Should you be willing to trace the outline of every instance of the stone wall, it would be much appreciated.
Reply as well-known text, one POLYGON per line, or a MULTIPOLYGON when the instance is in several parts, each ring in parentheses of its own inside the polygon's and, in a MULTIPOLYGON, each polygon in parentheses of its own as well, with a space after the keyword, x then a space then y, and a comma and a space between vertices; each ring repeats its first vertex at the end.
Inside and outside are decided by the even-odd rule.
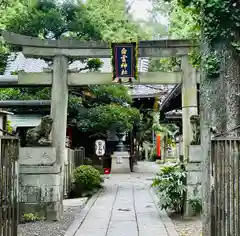
POLYGON ((186 216, 190 216, 194 214, 193 210, 190 203, 189 204, 189 200, 199 198, 197 199, 201 199, 201 183, 202 173, 201 168, 202 154, 202 150, 200 145, 190 145, 189 148, 189 159, 186 165, 187 177, 187 183, 186 181, 187 186, 186 203, 185 214, 186 216))
POLYGON ((60 220, 62 215, 62 202, 64 195, 68 193, 68 191, 70 180, 69 176, 65 177, 64 178, 63 173, 68 175, 72 173, 73 150, 66 149, 65 166, 67 170, 63 172, 63 168, 58 164, 56 164, 56 156, 55 149, 51 147, 20 147, 19 158, 20 169, 19 178, 19 199, 20 215, 27 213, 33 213, 48 220, 60 220), (67 159, 70 155, 70 160, 67 159))

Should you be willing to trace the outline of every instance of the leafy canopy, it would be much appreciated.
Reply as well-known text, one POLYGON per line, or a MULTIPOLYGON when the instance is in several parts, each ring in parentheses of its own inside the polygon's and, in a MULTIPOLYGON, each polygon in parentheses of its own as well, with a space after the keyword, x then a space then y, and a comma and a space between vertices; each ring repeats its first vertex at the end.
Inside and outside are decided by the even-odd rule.
MULTIPOLYGON (((133 22, 126 12, 124 0, 89 0, 84 3, 80 1, 65 1, 62 3, 55 0, 39 0, 33 1, 23 0, 8 0, 0 9, 0 27, 13 32, 30 36, 53 39, 57 39, 65 37, 74 38, 84 40, 127 41, 148 37, 141 28, 133 22)), ((68 112, 69 114, 69 121, 77 124, 79 128, 85 131, 92 129, 105 131, 109 127, 114 125, 124 130, 131 130, 136 119, 139 115, 138 111, 129 107, 121 107, 120 105, 131 104, 132 100, 126 87, 113 85, 111 86, 93 86, 75 91, 70 91, 68 112), (86 91, 91 95, 91 99, 86 99, 86 96, 80 95, 86 91), (84 107, 90 107, 87 113, 80 114, 84 107)), ((1 89, 0 98, 3 100, 51 99, 51 92, 49 88, 40 89, 19 88, 15 89, 1 89)), ((86 62, 86 67, 80 70, 98 71, 102 64, 99 59, 94 59, 88 60, 87 58, 82 62, 86 62)), ((3 73, 9 49, 1 40, 0 51, 0 68, 3 73)))

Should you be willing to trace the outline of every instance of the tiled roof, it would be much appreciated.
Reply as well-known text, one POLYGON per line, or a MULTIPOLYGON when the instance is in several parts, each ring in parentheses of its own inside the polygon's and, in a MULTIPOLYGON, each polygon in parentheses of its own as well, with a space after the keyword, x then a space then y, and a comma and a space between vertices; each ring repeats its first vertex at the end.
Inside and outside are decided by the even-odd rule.
MULTIPOLYGON (((172 85, 135 85, 131 91, 131 94, 135 96, 139 95, 143 95, 143 94, 147 96, 148 95, 159 94, 168 94, 172 87, 172 85)), ((163 95, 160 97, 165 96, 163 95)))
POLYGON ((182 110, 176 109, 178 110, 173 110, 165 113, 165 115, 181 115, 182 114, 182 110))
MULTIPOLYGON (((46 62, 44 60, 40 59, 29 58, 25 58, 21 51, 18 53, 12 53, 12 54, 8 59, 8 61, 7 66, 5 71, 5 75, 10 75, 12 71, 13 72, 23 70, 26 72, 42 72, 43 68, 47 68, 48 66, 46 62)), ((102 60, 104 64, 100 70, 102 72, 110 72, 112 71, 111 60, 110 58, 104 58, 100 60, 102 60)), ((147 72, 148 70, 148 63, 149 59, 147 58, 140 58, 139 63, 139 72, 147 72)), ((68 67, 71 69, 77 68, 79 69, 85 67, 85 63, 84 65, 81 61, 76 60, 68 67)))

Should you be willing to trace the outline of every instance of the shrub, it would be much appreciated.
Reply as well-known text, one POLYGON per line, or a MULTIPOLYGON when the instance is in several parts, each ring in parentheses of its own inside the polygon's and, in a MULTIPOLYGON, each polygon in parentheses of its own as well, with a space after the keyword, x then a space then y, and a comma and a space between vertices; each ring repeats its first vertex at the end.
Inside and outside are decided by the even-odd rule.
POLYGON ((189 199, 189 203, 192 208, 194 214, 197 215, 201 213, 202 211, 202 202, 201 198, 191 198, 193 199, 189 199))
POLYGON ((26 213, 22 215, 20 219, 20 223, 23 223, 21 224, 26 223, 40 221, 40 220, 44 220, 44 218, 37 217, 39 216, 32 213, 26 213))
POLYGON ((100 165, 94 165, 94 168, 100 172, 100 175, 103 175, 104 173, 104 168, 100 165))
POLYGON ((88 165, 83 165, 78 167, 74 170, 72 178, 73 186, 73 193, 75 197, 92 195, 95 190, 101 188, 103 180, 100 173, 97 169, 92 166, 88 165))
POLYGON ((154 187, 158 194, 160 198, 159 204, 162 210, 163 209, 168 210, 172 210, 176 212, 180 212, 183 206, 183 202, 184 194, 186 190, 186 187, 184 183, 185 181, 186 173, 182 167, 182 166, 178 164, 176 165, 171 164, 170 166, 169 164, 162 167, 161 166, 160 172, 155 177, 152 184, 152 187, 154 187))

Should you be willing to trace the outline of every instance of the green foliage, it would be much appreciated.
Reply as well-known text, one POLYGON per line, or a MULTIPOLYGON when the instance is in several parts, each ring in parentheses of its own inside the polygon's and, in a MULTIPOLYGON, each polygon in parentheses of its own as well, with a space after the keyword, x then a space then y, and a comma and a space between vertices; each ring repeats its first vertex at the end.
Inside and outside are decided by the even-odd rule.
MULTIPOLYGON (((168 38, 175 39, 194 39, 199 40, 201 35, 200 30, 200 18, 195 9, 191 8, 186 8, 179 4, 179 0, 173 0, 169 1, 165 0, 153 0, 153 13, 157 15, 163 15, 169 19, 168 32, 168 38)), ((173 71, 180 66, 181 62, 180 63, 180 58, 164 58, 160 59, 155 59, 151 60, 149 67, 150 71, 164 71, 166 72, 173 71)), ((196 61, 197 56, 192 56, 192 61, 196 64, 195 59, 196 61)), ((161 36, 165 36, 163 32, 161 36)))
POLYGON ((12 129, 11 122, 10 120, 7 120, 7 131, 8 133, 12 133, 12 129))
POLYGON ((202 57, 202 53, 201 53, 199 48, 194 48, 196 49, 192 49, 189 54, 189 58, 190 62, 194 68, 199 69, 200 69, 202 57))
POLYGON ((233 42, 231 43, 233 47, 239 55, 240 51, 240 42, 233 42))
POLYGON ((199 0, 195 1, 195 0, 184 1, 180 0, 181 4, 185 7, 189 7, 194 8, 197 13, 201 14, 201 28, 204 35, 209 41, 210 44, 220 40, 229 40, 230 43, 235 37, 239 36, 238 33, 240 29, 240 2, 237 0, 230 1, 228 0, 199 0))
POLYGON ((182 7, 178 0, 172 0, 170 4, 170 11, 169 16, 170 22, 169 29, 169 33, 173 39, 199 39, 201 35, 200 32, 200 19, 199 15, 195 10, 195 9, 190 7, 188 8, 182 7))
POLYGON ((4 74, 4 71, 7 64, 7 59, 9 55, 9 52, 7 47, 4 42, 2 38, 0 36, 0 75, 4 74))
POLYGON ((167 134, 169 138, 170 136, 172 139, 177 131, 178 133, 179 128, 180 127, 178 127, 174 124, 153 124, 153 128, 152 126, 153 131, 157 132, 155 133, 160 133, 158 132, 162 133, 167 134))
POLYGON ((86 6, 87 9, 90 14, 90 19, 92 23, 93 21, 94 26, 101 30, 100 33, 101 37, 104 41, 113 42, 125 41, 126 42, 131 41, 135 41, 140 38, 142 40, 147 38, 148 36, 141 28, 139 25, 135 24, 126 11, 126 1, 120 0, 88 0, 86 6))
POLYGON ((212 52, 211 52, 203 56, 203 67, 208 77, 213 78, 215 78, 219 76, 220 72, 220 61, 219 56, 216 51, 212 52))
POLYGON ((149 72, 155 72, 159 71, 166 72, 170 72, 174 71, 176 67, 179 67, 181 62, 180 59, 180 58, 175 57, 172 57, 168 58, 155 58, 150 60, 149 67, 149 72))
POLYGON ((9 88, 11 89, 0 88, 0 99, 3 100, 32 100, 30 99, 37 100, 46 100, 50 99, 51 95, 51 91, 50 88, 46 88, 48 87, 42 89, 36 88, 9 88))
MULTIPOLYGON (((213 52, 215 47, 219 42, 224 43, 227 49, 234 49, 238 56, 240 52, 240 33, 240 2, 236 0, 231 1, 227 0, 154 0, 155 4, 154 10, 161 13, 163 12, 162 8, 158 9, 164 1, 168 5, 169 15, 169 37, 176 39, 195 39, 200 42, 202 36, 204 37, 204 41, 211 49, 208 54, 202 55, 199 50, 193 50, 190 54, 190 61, 195 68, 199 69, 201 64, 202 64, 207 76, 211 78, 214 77, 218 77, 220 68, 219 58, 215 56, 213 52)), ((168 66, 168 62, 163 63, 168 66)), ((157 67, 162 68, 161 64, 157 67)))
POLYGON ((23 214, 23 215, 20 220, 21 223, 27 223, 34 222, 42 220, 44 220, 44 218, 40 218, 38 215, 31 213, 27 213, 23 214))
POLYGON ((97 85, 93 85, 89 87, 89 92, 93 95, 92 97, 96 98, 94 99, 94 103, 98 103, 103 102, 106 104, 114 103, 118 104, 123 105, 126 103, 131 104, 132 102, 132 98, 130 94, 128 93, 128 89, 126 86, 118 85, 103 85, 99 86, 97 85))
MULTIPOLYGON (((0 7, 0 27, 16 33, 47 39, 71 38, 83 40, 125 41, 148 38, 147 36, 139 25, 134 22, 126 12, 124 0, 89 0, 84 3, 80 1, 70 1, 44 0, 38 1, 18 0, 10 0, 0 7)), ((122 105, 133 103, 126 86, 112 86, 90 86, 89 90, 92 95, 90 100, 84 100, 75 94, 70 92, 69 96, 68 117, 68 122, 75 124, 79 123, 78 127, 86 131, 90 128, 98 130, 102 128, 106 129, 106 125, 100 123, 104 122, 109 125, 113 125, 112 116, 114 111, 121 111, 119 122, 117 124, 121 129, 132 130, 133 121, 126 121, 127 114, 130 114, 129 119, 136 115, 138 117, 137 111, 127 108, 118 109, 110 104, 113 103, 122 105), (99 123, 97 112, 103 113, 105 111, 111 113, 107 118, 100 115, 99 123), (91 109, 87 113, 83 111, 84 106, 91 109), (92 115, 94 116, 90 119, 94 125, 92 125, 86 120, 92 115), (96 107, 101 103, 105 104, 100 107, 96 107)), ((47 100, 51 98, 51 92, 49 88, 24 88, 26 89, 19 88, 15 89, 0 89, 0 100, 47 100)), ((100 59, 85 59, 81 61, 86 63, 85 67, 80 69, 79 72, 84 70, 93 71, 98 71, 101 67, 103 63, 100 59)), ((1 40, 0 49, 0 73, 4 71, 9 49, 1 40)), ((114 115, 113 120, 117 121, 114 115)), ((16 47, 11 49, 17 50, 16 47)))
POLYGON ((64 2, 61 4, 55 0, 44 0, 40 1, 31 1, 30 5, 23 4, 23 5, 19 12, 15 14, 11 14, 7 19, 5 23, 6 29, 10 31, 22 34, 36 37, 58 39, 63 36, 67 37, 69 36, 88 40, 97 38, 100 39, 100 34, 99 29, 97 29, 89 19, 89 12, 86 12, 85 7, 80 1, 76 4, 69 1, 64 2))
POLYGON ((100 173, 97 169, 92 166, 88 165, 83 165, 78 167, 74 170, 72 178, 73 186, 74 186, 73 189, 75 197, 80 196, 92 194, 94 190, 101 188, 103 182, 103 178, 101 177, 100 173))
POLYGON ((151 162, 155 162, 158 156, 157 157, 156 148, 157 147, 153 146, 150 152, 149 162, 150 161, 151 162))
POLYGON ((99 171, 100 175, 103 175, 104 173, 104 168, 100 165, 94 165, 93 167, 97 170, 99 171))
POLYGON ((161 167, 160 172, 155 177, 152 184, 152 187, 154 187, 159 195, 159 200, 160 198, 159 205, 160 205, 162 209, 169 210, 173 210, 177 212, 180 212, 183 206, 183 197, 186 190, 186 186, 184 184, 184 180, 186 176, 186 172, 183 169, 181 165, 174 165, 170 164, 172 165, 168 165, 161 167))
POLYGON ((132 108, 121 106, 117 104, 113 104, 99 105, 98 106, 88 109, 87 113, 84 117, 80 114, 78 126, 84 131, 90 130, 95 131, 105 131, 109 129, 110 128, 114 128, 119 131, 128 131, 132 130, 134 123, 138 121, 140 118, 140 114, 138 110, 134 108, 132 108))
MULTIPOLYGON (((228 49, 232 49, 239 54, 240 52, 239 41, 240 43, 240 2, 237 0, 230 1, 226 0, 177 0, 176 8, 180 8, 184 11, 190 12, 192 17, 196 18, 196 29, 200 36, 200 29, 205 41, 210 48, 214 48, 219 42, 224 43, 228 49)), ((220 68, 219 58, 216 57, 210 50, 209 55, 203 55, 202 57, 204 68, 208 77, 218 77, 220 68)), ((200 59, 200 57, 196 55, 195 59, 200 59)), ((187 30, 191 35, 191 30, 187 30)), ((197 61, 193 60, 193 64, 197 61)), ((180 31, 184 34, 183 30, 180 31)), ((194 24, 191 23, 193 27, 194 24)), ((201 63, 197 63, 198 65, 201 63)))
POLYGON ((195 215, 200 214, 202 211, 202 202, 201 198, 193 198, 188 200, 191 207, 195 215))

